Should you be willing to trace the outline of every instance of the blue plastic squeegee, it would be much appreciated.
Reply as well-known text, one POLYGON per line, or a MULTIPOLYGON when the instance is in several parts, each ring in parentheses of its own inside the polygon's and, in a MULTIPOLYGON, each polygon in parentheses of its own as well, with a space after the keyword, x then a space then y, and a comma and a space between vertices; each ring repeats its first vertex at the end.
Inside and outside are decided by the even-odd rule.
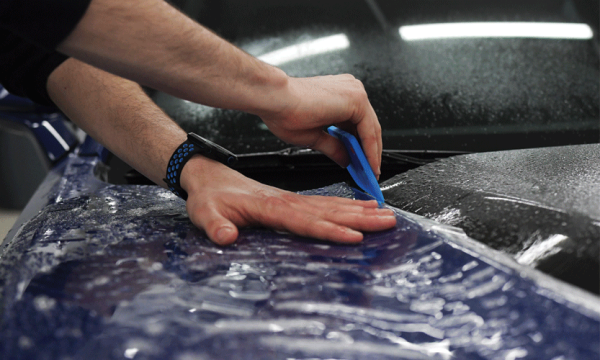
POLYGON ((383 195, 373 172, 360 145, 355 136, 334 126, 331 126, 327 129, 329 134, 341 140, 344 144, 350 157, 351 162, 347 169, 356 183, 366 192, 377 200, 380 206, 384 203, 383 195))

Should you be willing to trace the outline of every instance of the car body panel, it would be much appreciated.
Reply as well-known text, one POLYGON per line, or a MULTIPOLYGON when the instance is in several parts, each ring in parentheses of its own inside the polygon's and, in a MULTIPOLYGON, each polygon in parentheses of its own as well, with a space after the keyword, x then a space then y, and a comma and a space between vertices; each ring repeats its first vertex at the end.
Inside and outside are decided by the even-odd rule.
MULTIPOLYGON (((565 243, 578 247, 566 266, 596 252, 598 243, 585 240, 597 230, 597 210, 590 201, 597 194, 594 153, 585 147, 534 150, 527 152, 470 155, 423 167, 383 184, 389 204, 405 208, 412 202, 432 200, 429 183, 441 198, 427 203, 431 220, 393 207, 399 223, 393 230, 367 234, 363 243, 354 246, 330 244, 259 228, 243 229, 236 245, 219 248, 188 220, 184 202, 157 186, 118 185, 105 182, 110 155, 89 137, 82 146, 62 154, 4 241, 0 254, 1 353, 4 358, 27 359, 73 358, 78 359, 387 359, 514 359, 521 358, 578 359, 600 357, 600 297, 530 267, 516 262, 512 256, 531 243, 511 243, 502 253, 472 239, 452 225, 456 208, 490 225, 498 213, 518 240, 552 240, 548 257, 565 255, 565 243), (445 177, 429 170, 452 167, 445 177), (413 186, 403 180, 415 178, 424 186, 413 186), (523 167, 527 176, 520 179, 514 171, 523 167), (570 167, 562 178, 549 176, 570 167)), ((593 38, 583 40, 470 38, 410 41, 401 37, 400 27, 417 24, 484 21, 581 23, 590 18, 583 1, 327 1, 203 1, 207 23, 247 52, 279 65, 293 77, 350 72, 363 82, 384 129, 385 148, 401 150, 440 150, 440 154, 593 143, 599 141, 598 25, 591 23, 593 38), (289 58, 289 49, 303 56, 289 58)), ((290 146, 274 138, 256 116, 198 105, 157 92, 152 98, 181 125, 242 155, 281 150, 290 146)), ((361 193, 341 183, 306 193, 361 198, 361 193)), ((308 183, 315 172, 297 172, 295 188, 308 183)), ((492 245, 503 228, 481 226, 492 245)), ((276 154, 270 160, 298 170, 297 162, 276 154)), ((26 125, 33 110, 29 108, 12 119, 26 125)), ((319 163, 318 176, 338 174, 319 163)), ((276 165, 266 176, 277 178, 276 165)), ((436 152, 413 152, 430 157, 436 152)))
POLYGON ((18 129, 28 129, 35 137, 50 164, 59 160, 74 150, 75 147, 79 144, 76 136, 66 126, 66 118, 54 108, 47 107, 39 105, 26 98, 23 98, 9 94, 0 84, 0 124, 5 128, 9 128, 14 127, 18 129))
MULTIPOLYGON (((534 27, 539 23, 580 24, 585 22, 585 1, 560 0, 496 1, 350 1, 267 1, 247 2, 233 0, 221 2, 220 9, 206 12, 206 20, 219 19, 216 30, 251 54, 280 67, 290 75, 299 77, 349 73, 362 81, 382 126, 385 149, 454 150, 474 152, 592 143, 600 141, 599 103, 600 83, 598 40, 595 35, 586 39, 570 39, 565 31, 563 39, 500 37, 441 38, 426 40, 406 40, 399 35, 400 28, 417 24, 496 23, 510 29, 521 23, 534 27)), ((237 153, 278 150, 288 146, 274 137, 256 116, 236 111, 211 108, 157 93, 154 100, 186 130, 203 134, 237 153)), ((599 31, 591 23, 590 34, 599 31)))
POLYGON ((443 223, 459 227, 471 237, 493 248, 514 256, 522 263, 533 266, 558 278, 597 294, 600 280, 600 144, 517 150, 464 155, 441 160, 398 175, 381 184, 387 203, 407 211, 425 216, 443 223))
POLYGON ((31 100, 11 95, 0 84, 0 156, 3 160, 0 163, 0 207, 7 208, 22 209, 47 174, 50 168, 69 153, 73 151, 78 144, 78 140, 65 121, 65 117, 55 109, 35 104, 31 100))
MULTIPOLYGON (((468 238, 461 230, 395 209, 399 224, 392 230, 366 235, 365 241, 357 246, 335 245, 259 228, 242 230, 239 240, 231 247, 217 247, 187 219, 184 202, 163 189, 153 186, 110 185, 97 179, 99 158, 72 155, 50 174, 41 211, 6 239, 2 247, 0 273, 2 280, 2 355, 12 359, 78 358, 93 359, 139 358, 144 359, 228 358, 245 359, 333 358, 358 359, 436 358, 495 359, 515 357, 582 359, 600 356, 600 299, 521 264, 468 238)), ((361 193, 341 184, 307 192, 331 196, 358 197, 361 193)))

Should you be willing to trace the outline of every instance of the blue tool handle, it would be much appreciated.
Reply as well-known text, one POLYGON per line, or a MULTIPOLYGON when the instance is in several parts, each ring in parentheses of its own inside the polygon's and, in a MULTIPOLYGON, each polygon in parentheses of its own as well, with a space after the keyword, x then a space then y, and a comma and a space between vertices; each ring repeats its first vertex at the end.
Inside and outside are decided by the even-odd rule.
POLYGON ((376 178, 358 141, 355 136, 334 126, 331 126, 327 129, 329 134, 341 140, 344 144, 351 160, 350 164, 347 168, 352 177, 359 187, 377 200, 381 206, 384 202, 384 198, 376 178))

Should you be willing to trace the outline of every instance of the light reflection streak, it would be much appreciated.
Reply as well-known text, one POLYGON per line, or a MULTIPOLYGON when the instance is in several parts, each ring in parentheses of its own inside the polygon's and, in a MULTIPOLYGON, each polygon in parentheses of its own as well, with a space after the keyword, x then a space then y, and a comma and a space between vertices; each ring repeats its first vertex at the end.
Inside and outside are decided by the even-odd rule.
POLYGON ((558 39, 587 40, 593 38, 593 33, 591 29, 587 24, 565 23, 523 22, 471 22, 469 23, 446 23, 403 26, 399 28, 399 33, 403 40, 409 41, 454 38, 525 38, 558 39))
POLYGON ((338 304, 333 304, 322 302, 298 301, 288 301, 275 304, 275 309, 280 310, 292 310, 307 313, 313 313, 325 315, 333 315, 353 320, 359 321, 363 320, 368 321, 375 319, 379 319, 387 321, 402 322, 410 321, 422 323, 427 321, 427 317, 420 314, 406 313, 390 312, 382 310, 371 309, 353 306, 338 304))
POLYGON ((350 43, 346 35, 342 34, 337 34, 331 36, 319 38, 317 39, 290 46, 264 54, 257 57, 261 60, 272 65, 277 66, 292 61, 316 55, 349 48, 350 43))
POLYGON ((138 348, 128 348, 130 349, 126 349, 124 353, 124 357, 128 359, 132 359, 135 357, 139 350, 138 348))
POLYGON ((385 186, 381 186, 380 190, 384 191, 406 184, 404 181, 402 181, 389 185, 385 186))
POLYGON ((444 360, 452 358, 452 351, 449 350, 449 343, 447 340, 436 343, 432 343, 414 344, 402 339, 404 341, 397 341, 395 345, 386 345, 378 343, 373 343, 365 341, 358 341, 353 343, 339 342, 301 337, 263 336, 257 340, 264 346, 281 349, 287 351, 294 351, 311 354, 320 354, 324 355, 352 353, 361 353, 367 356, 380 355, 406 359, 425 359, 435 356, 444 360))
POLYGON ((69 151, 70 147, 62 137, 54 128, 48 121, 43 121, 42 120, 41 125, 49 131, 59 143, 66 151, 69 151))
POLYGON ((261 332, 277 333, 278 332, 296 332, 309 333, 315 335, 320 335, 326 330, 326 325, 322 322, 314 320, 309 320, 297 318, 290 318, 288 319, 277 319, 264 321, 262 320, 246 320, 238 319, 234 320, 222 319, 215 322, 214 326, 209 327, 205 330, 212 335, 222 333, 251 333, 255 334, 261 332))
POLYGON ((540 241, 536 241, 533 245, 523 252, 516 255, 516 259, 518 263, 526 265, 530 265, 534 264, 538 261, 546 257, 555 254, 561 250, 554 247, 569 237, 561 234, 555 234, 545 240, 540 241))
POLYGON ((521 199, 506 197, 501 197, 487 196, 484 198, 490 200, 494 200, 505 201, 520 204, 536 207, 558 212, 564 213, 565 211, 563 210, 548 206, 542 204, 534 201, 532 201, 521 199))

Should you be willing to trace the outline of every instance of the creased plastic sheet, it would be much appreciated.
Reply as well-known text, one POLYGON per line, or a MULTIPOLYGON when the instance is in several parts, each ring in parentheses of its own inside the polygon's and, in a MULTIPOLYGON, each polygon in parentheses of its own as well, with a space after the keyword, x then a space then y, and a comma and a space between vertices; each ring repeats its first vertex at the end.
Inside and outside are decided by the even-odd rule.
MULTIPOLYGON (((7 359, 471 359, 591 359, 600 357, 600 309, 594 296, 584 304, 571 301, 550 285, 556 281, 541 275, 544 281, 519 273, 519 265, 493 259, 493 254, 460 245, 464 234, 397 210, 398 224, 393 230, 368 234, 363 243, 355 246, 334 245, 259 228, 242 230, 236 245, 221 248, 209 242, 204 233, 189 223, 183 202, 158 187, 108 186, 87 193, 77 193, 48 206, 21 229, 19 235, 3 247, 0 267, 4 281, 0 357, 7 359)), ((309 193, 350 197, 358 195, 346 185, 338 184, 309 193)))

